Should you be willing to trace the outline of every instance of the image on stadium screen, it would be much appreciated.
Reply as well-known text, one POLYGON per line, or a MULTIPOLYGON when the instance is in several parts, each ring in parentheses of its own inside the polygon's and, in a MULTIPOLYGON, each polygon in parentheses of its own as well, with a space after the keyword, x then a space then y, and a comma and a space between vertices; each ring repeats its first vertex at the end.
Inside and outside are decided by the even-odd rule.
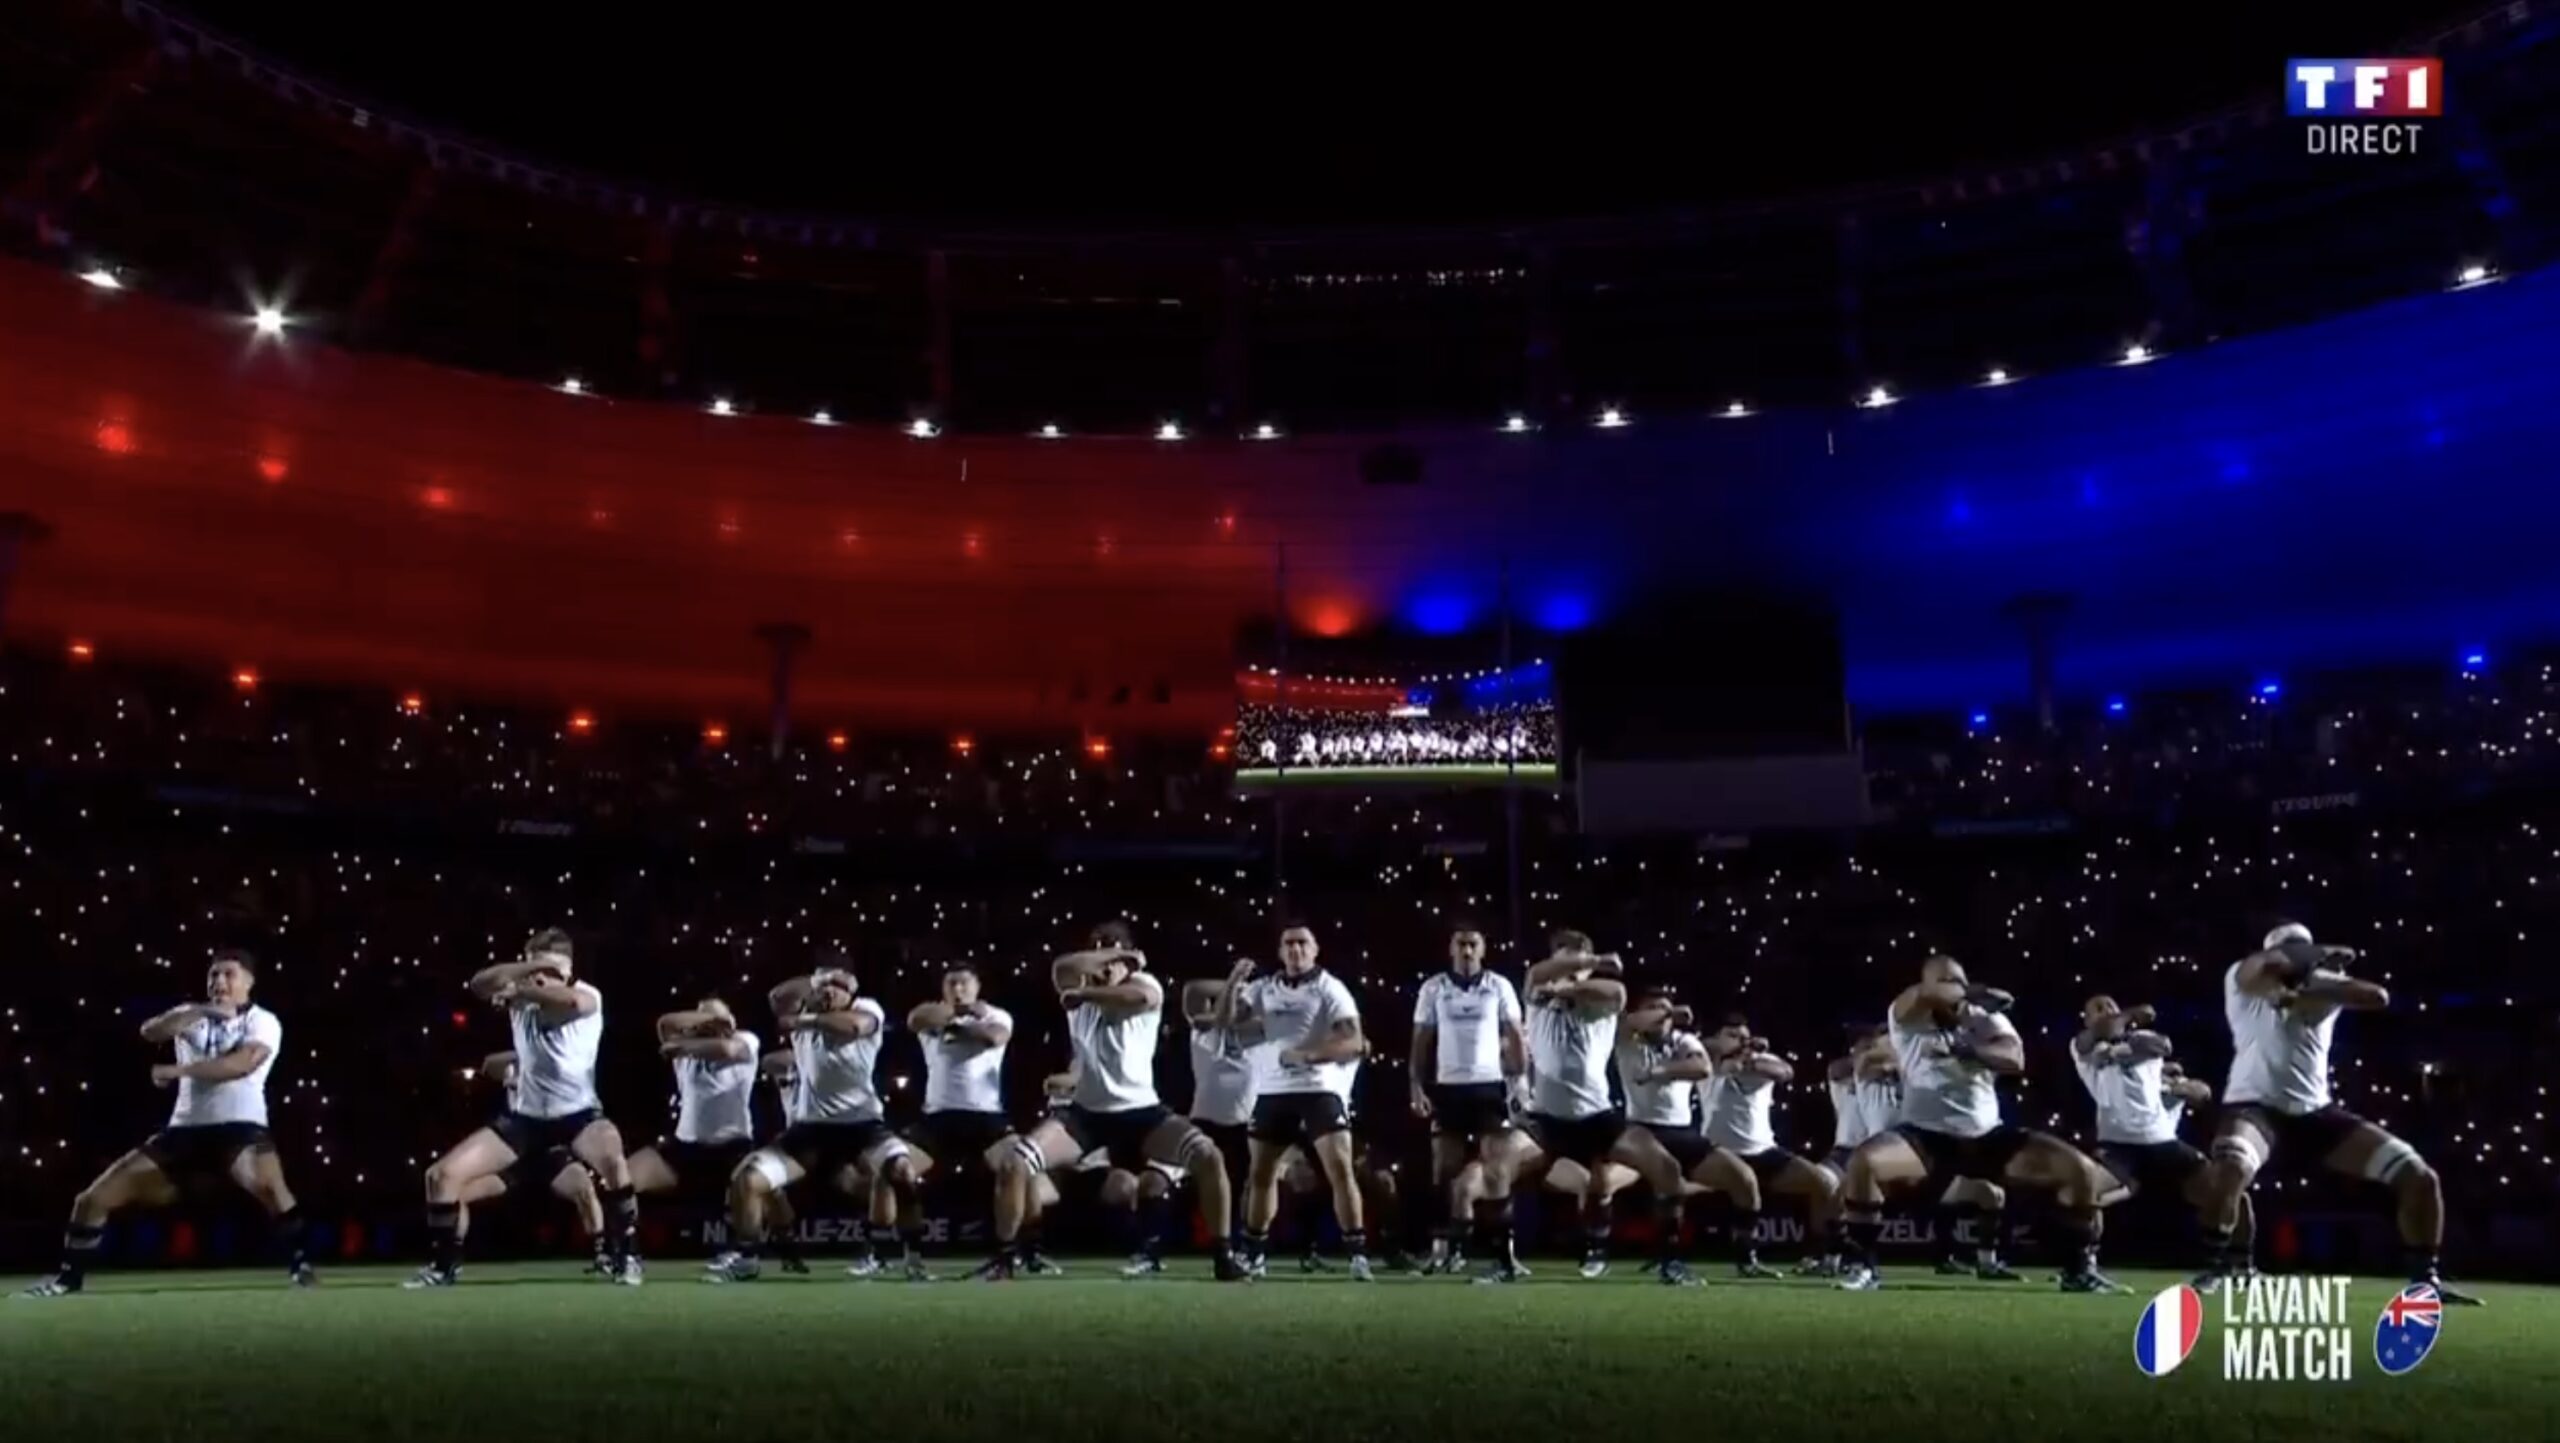
POLYGON ((1686 44, 1607 14, 1455 27, 1312 15, 1228 35, 1101 11, 1055 26, 919 7, 665 25, 591 11, 45 0, 0 15, 0 1224, 0 1412, 18 1438, 597 1443, 879 1435, 909 1443, 1981 1437, 2116 1443, 2540 1438, 2560 1411, 2560 982, 2560 490, 2560 0, 1698 13, 1686 44))

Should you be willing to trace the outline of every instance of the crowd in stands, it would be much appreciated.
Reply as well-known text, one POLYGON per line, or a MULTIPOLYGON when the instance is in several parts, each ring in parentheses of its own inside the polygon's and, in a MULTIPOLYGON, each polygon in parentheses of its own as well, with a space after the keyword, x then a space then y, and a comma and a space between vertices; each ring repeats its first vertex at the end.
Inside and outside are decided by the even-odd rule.
MULTIPOLYGON (((1840 836, 1600 843, 1574 836, 1561 793, 1460 791, 1288 798, 1286 844, 1273 847, 1271 799, 1232 796, 1205 758, 937 745, 929 758, 805 737, 775 763, 760 740, 655 734, 355 693, 293 693, 14 659, 0 697, 0 944, 13 964, 0 1039, 0 1213, 34 1225, 166 1113, 135 1024, 197 991, 209 948, 240 943, 260 957, 259 999, 283 1017, 288 1040, 272 1086, 278 1130, 306 1199, 391 1212, 414 1204, 419 1169, 496 1105, 470 1068, 505 1038, 500 1019, 466 1002, 462 980, 545 924, 569 927, 609 1005, 604 1096, 631 1136, 664 1130, 671 1089, 646 1028, 654 1014, 718 990, 754 1024, 765 988, 839 946, 896 1018, 963 960, 1019 1018, 1010 1093, 1025 1110, 1066 1048, 1045 965, 1098 917, 1129 916, 1160 974, 1217 976, 1240 954, 1271 958, 1275 866, 1288 867, 1286 910, 1308 920, 1363 1006, 1377 1050, 1361 1081, 1362 1128, 1399 1145, 1412 1134, 1401 1070, 1414 986, 1438 963, 1449 918, 1478 918, 1515 971, 1551 927, 1583 928, 1712 1017, 1737 1008, 1800 1067, 1781 1109, 1782 1137, 1818 1151, 1831 1136, 1820 1065, 1939 949, 2018 994, 2032 1065, 2011 1106, 2024 1120, 2085 1136, 2090 1112, 2064 1051, 2086 994, 2154 1003, 2191 1069, 2213 1078, 2227 1056, 2218 975, 2280 914, 2367 950, 2396 1008, 2340 1025, 2342 1099, 2404 1133, 2440 1165, 2459 1207, 2549 1213, 2560 1185, 2547 1113, 2560 1018, 2541 958, 2560 933, 2560 827, 2530 782, 2552 753, 2540 666, 2440 677, 2424 703, 2377 681, 2362 701, 2267 697, 2187 710, 2147 697, 2046 738, 1987 721, 1936 743, 1918 731, 1870 740, 1887 801, 1903 819, 2055 815, 2056 826, 1952 837, 1896 825, 1840 836), (2275 811, 2273 799, 2354 793, 2354 803, 2275 811), (1061 837, 1118 845, 1071 855, 1044 844, 1061 837), (569 831, 501 827, 516 818, 559 818, 569 831), (779 842, 815 836, 849 839, 845 850, 779 842)), ((883 1055, 893 1114, 916 1107, 921 1060, 902 1036, 883 1055)), ((1164 1050, 1159 1077, 1176 1103, 1189 1092, 1178 1047, 1164 1050)))

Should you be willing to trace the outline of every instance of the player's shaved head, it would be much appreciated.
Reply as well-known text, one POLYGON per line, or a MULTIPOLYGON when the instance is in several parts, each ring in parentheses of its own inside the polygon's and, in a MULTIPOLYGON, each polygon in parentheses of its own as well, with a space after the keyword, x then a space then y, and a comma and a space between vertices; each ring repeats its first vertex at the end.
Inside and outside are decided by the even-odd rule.
POLYGON ((1950 982, 1960 984, 1968 981, 1964 967, 1952 957, 1940 955, 1931 957, 1924 962, 1922 980, 1926 983, 1950 982))
POLYGON ((2084 1004, 2082 1015, 2085 1021, 2096 1021, 2116 1015, 2123 1010, 2111 995, 2099 994, 2088 999, 2084 1004))

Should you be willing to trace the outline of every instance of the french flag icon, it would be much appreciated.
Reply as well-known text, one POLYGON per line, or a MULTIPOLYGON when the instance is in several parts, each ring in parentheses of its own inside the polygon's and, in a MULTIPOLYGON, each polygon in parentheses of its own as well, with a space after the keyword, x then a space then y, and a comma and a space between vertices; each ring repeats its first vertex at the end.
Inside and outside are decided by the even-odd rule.
POLYGON ((2146 1307, 2137 1326, 2134 1348, 2137 1364, 2147 1376, 2162 1377, 2174 1371, 2189 1357, 2199 1337, 2202 1324, 2202 1303, 2192 1287, 2180 1285, 2161 1290, 2146 1307))

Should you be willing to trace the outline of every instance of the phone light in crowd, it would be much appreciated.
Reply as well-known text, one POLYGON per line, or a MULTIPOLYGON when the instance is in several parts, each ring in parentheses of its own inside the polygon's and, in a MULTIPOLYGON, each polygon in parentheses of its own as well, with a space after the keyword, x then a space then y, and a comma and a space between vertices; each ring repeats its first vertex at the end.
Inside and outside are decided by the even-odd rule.
POLYGON ((1155 438, 1161 441, 1178 441, 1183 439, 1183 432, 1178 422, 1168 420, 1161 424, 1155 434, 1155 438))
POLYGON ((2106 703, 2106 711, 2112 715, 2123 715, 2127 710, 2127 702, 2121 697, 2108 699, 2106 703))
POLYGON ((919 417, 912 420, 906 429, 909 436, 920 439, 930 439, 940 434, 939 429, 930 419, 919 417))
POLYGON ((1894 404, 1897 398, 1886 385, 1878 384, 1870 389, 1860 402, 1862 407, 1871 409, 1882 408, 1894 404))
POLYGON ((1740 418, 1749 416, 1751 411, 1744 401, 1737 399, 1730 402, 1724 411, 1724 415, 1731 418, 1740 418))
POLYGON ((1041 439, 1047 439, 1051 440, 1060 439, 1064 434, 1061 427, 1055 423, 1044 423, 1035 434, 1041 439))
POLYGON ((1500 429, 1507 434, 1524 434, 1530 430, 1530 424, 1526 416, 1518 413, 1513 413, 1506 416, 1500 429))
POLYGON ((270 305, 263 305, 256 308, 252 317, 252 324, 257 335, 267 338, 278 338, 283 335, 289 323, 288 317, 280 308, 270 305))
POLYGON ((724 723, 717 721, 710 721, 703 726, 701 735, 704 745, 709 748, 717 749, 725 746, 729 735, 728 730, 724 723))
POLYGON ((566 726, 571 735, 583 737, 593 734, 596 721, 590 712, 583 710, 571 712, 567 719, 566 726))
POLYGON ((2130 366, 2144 364, 2156 358, 2156 353, 2143 343, 2135 343, 2127 346, 2120 359, 2120 364, 2130 366))
POLYGON ((1279 438, 1280 432, 1273 423, 1265 422, 1257 425, 1252 434, 1254 440, 1273 440, 1279 438))
POLYGON ((736 409, 732 401, 724 396, 713 399, 708 408, 711 414, 722 417, 733 417, 736 413, 736 409))
POLYGON ((123 289, 123 284, 113 271, 103 266, 98 266, 81 273, 79 279, 96 289, 107 291, 116 291, 123 289))
POLYGON ((1597 424, 1600 428, 1607 429, 1622 428, 1629 424, 1625 414, 1618 408, 1612 407, 1603 409, 1598 417, 1597 424))
POLYGON ((232 676, 232 683, 236 691, 246 694, 254 692, 259 684, 259 674, 253 667, 237 667, 232 676))
POLYGON ((558 389, 565 394, 576 396, 584 394, 585 390, 584 384, 581 378, 575 375, 568 375, 560 382, 558 389))
POLYGON ((2005 368, 1993 367, 1986 374, 1983 384, 1989 387, 1998 387, 2010 384, 2014 378, 2005 368))
POLYGON ((849 734, 841 730, 829 732, 825 741, 830 752, 841 754, 849 749, 849 734))
POLYGON ((836 424, 835 420, 830 410, 820 409, 813 412, 808 419, 811 424, 824 427, 836 424))
POLYGON ((422 694, 417 692, 409 692, 402 697, 399 708, 404 715, 413 716, 419 715, 423 710, 425 700, 422 694))
POLYGON ((73 663, 85 663, 94 659, 94 647, 90 641, 83 639, 73 639, 68 643, 67 650, 69 658, 73 663))
POLYGON ((954 754, 965 761, 974 755, 975 748, 974 739, 967 734, 958 734, 952 739, 951 748, 954 754))

